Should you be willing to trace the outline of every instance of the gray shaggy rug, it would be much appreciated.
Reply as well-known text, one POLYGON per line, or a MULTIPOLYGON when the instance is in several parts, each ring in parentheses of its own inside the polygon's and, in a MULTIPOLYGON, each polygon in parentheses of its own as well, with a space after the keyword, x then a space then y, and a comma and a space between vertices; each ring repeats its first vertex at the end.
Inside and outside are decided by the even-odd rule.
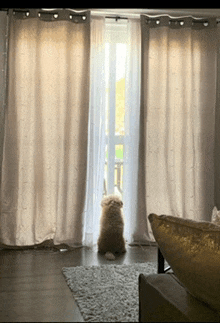
POLYGON ((139 263, 131 265, 105 265, 99 266, 63 268, 62 271, 68 285, 71 290, 85 322, 138 322, 139 316, 139 298, 138 279, 140 273, 149 274, 153 274, 157 273, 157 265, 154 263, 139 263))

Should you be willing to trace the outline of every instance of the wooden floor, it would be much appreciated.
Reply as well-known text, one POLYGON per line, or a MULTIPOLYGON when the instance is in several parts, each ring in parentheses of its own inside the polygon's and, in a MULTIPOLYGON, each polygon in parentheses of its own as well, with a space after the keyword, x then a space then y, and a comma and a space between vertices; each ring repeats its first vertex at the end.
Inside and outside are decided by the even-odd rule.
POLYGON ((83 322, 81 315, 70 291, 66 283, 61 271, 63 267, 86 266, 108 264, 124 264, 141 263, 149 261, 157 262, 157 249, 154 245, 150 247, 128 247, 127 253, 113 262, 108 261, 98 254, 96 249, 83 248, 64 252, 54 249, 28 250, 21 251, 9 250, 0 250, 0 322, 83 322))

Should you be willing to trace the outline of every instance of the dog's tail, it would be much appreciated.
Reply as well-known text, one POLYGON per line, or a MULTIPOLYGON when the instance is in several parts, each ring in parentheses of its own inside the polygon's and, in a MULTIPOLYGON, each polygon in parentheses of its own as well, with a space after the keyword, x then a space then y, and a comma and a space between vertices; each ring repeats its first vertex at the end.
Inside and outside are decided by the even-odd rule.
POLYGON ((112 261, 116 259, 114 254, 110 252, 106 252, 105 254, 105 258, 108 260, 111 260, 112 261))

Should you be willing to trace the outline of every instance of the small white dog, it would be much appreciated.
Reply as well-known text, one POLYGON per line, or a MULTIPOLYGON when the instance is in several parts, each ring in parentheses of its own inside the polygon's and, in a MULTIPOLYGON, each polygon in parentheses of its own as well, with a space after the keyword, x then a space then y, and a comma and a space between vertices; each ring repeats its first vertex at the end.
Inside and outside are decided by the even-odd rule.
POLYGON ((100 233, 98 241, 98 252, 105 254, 105 258, 109 260, 115 260, 115 254, 120 254, 126 252, 125 243, 124 236, 123 238, 124 224, 123 215, 121 209, 123 207, 123 203, 118 195, 110 195, 104 198, 103 198, 101 203, 102 209, 102 213, 100 223, 100 233))

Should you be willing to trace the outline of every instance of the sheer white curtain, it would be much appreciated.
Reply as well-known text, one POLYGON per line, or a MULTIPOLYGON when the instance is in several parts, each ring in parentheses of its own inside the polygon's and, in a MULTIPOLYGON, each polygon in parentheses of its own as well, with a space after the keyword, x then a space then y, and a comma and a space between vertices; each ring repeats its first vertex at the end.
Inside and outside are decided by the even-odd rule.
POLYGON ((100 205, 103 192, 105 157, 105 98, 106 94, 105 79, 105 19, 101 17, 92 18, 91 25, 91 72, 90 81, 91 85, 90 96, 89 131, 88 153, 87 174, 86 204, 84 214, 84 245, 91 247, 93 245, 97 242, 99 231, 99 221, 101 213, 101 207, 100 205))
MULTIPOLYGON (((141 65, 141 35, 140 20, 130 20, 125 24, 122 22, 119 24, 107 21, 102 18, 93 18, 91 28, 91 82, 89 132, 89 140, 88 157, 87 196, 84 217, 84 245, 91 246, 96 244, 99 232, 99 223, 101 212, 100 202, 103 194, 104 172, 106 152, 106 119, 107 105, 113 109, 117 109, 116 104, 117 100, 115 94, 116 81, 110 89, 114 93, 108 93, 106 89, 107 85, 107 78, 111 79, 114 75, 116 80, 117 69, 116 48, 117 43, 126 44, 126 55, 122 54, 125 59, 125 116, 124 125, 125 129, 124 144, 123 179, 123 194, 125 221, 125 238, 130 243, 134 241, 134 233, 136 229, 137 205, 138 156, 140 111, 140 87, 141 65), (115 52, 115 58, 111 57, 106 57, 106 44, 108 43, 109 52, 115 52), (117 26, 119 29, 117 37, 112 36, 117 32, 117 26)), ((113 128, 112 144, 115 152, 115 129, 113 128)))
POLYGON ((137 231, 137 225, 138 209, 137 205, 138 199, 138 164, 139 142, 140 107, 141 69, 141 31, 140 20, 133 19, 128 21, 127 57, 126 60, 125 91, 125 126, 124 149, 123 176, 123 195, 125 222, 125 239, 130 243, 142 240, 142 232, 137 231))
MULTIPOLYGON (((142 136, 141 147, 144 151, 142 167, 142 173, 145 174, 142 188, 144 195, 142 203, 145 216, 151 213, 173 215, 198 220, 210 220, 212 209, 214 205, 214 152, 215 130, 216 83, 217 63, 217 44, 218 38, 215 18, 201 22, 188 18, 173 20, 168 17, 159 17, 157 20, 142 16, 142 101, 141 108, 142 136)), ((144 223, 148 230, 148 223, 144 223)), ((152 234, 149 229, 149 233, 153 239, 152 234)))
POLYGON ((8 103, 6 112, 1 191, 1 216, 0 239, 1 243, 12 246, 23 246, 39 244, 48 239, 53 239, 55 244, 66 243, 76 246, 82 245, 82 229, 86 182, 88 121, 89 107, 90 34, 90 13, 75 16, 67 11, 62 11, 55 17, 49 14, 39 14, 34 10, 29 10, 28 15, 23 12, 10 12, 9 68, 8 103), (58 19, 65 14, 68 19, 58 19))

